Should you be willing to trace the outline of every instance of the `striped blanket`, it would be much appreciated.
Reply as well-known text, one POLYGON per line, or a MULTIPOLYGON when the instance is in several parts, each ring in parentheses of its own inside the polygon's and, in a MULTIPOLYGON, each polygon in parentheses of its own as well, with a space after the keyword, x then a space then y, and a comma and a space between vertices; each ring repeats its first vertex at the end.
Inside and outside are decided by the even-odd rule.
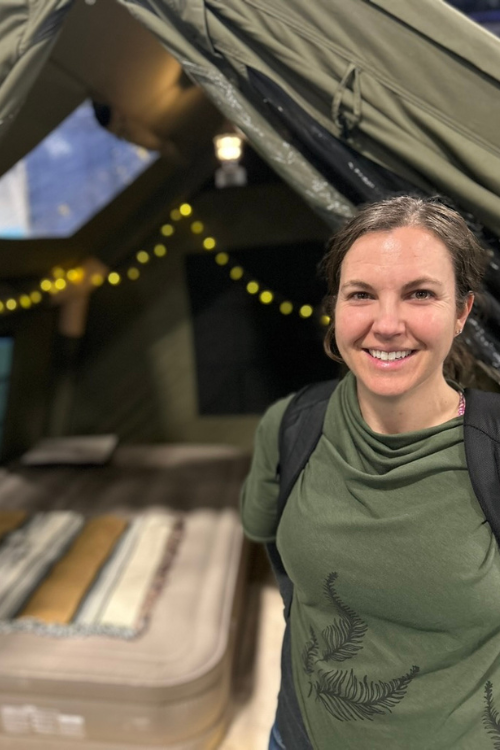
POLYGON ((20 631, 60 637, 102 635, 131 639, 140 634, 146 624, 156 597, 161 589, 181 535, 183 519, 175 514, 154 512, 132 519, 106 515, 87 519, 80 514, 70 511, 44 512, 29 516, 23 511, 0 511, 0 633, 20 631))

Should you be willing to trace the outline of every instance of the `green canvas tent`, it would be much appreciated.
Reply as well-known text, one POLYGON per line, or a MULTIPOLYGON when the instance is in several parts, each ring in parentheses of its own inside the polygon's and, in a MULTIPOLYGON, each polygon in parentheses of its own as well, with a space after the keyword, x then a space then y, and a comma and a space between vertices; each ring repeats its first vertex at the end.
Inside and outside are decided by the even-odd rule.
MULTIPOLYGON (((249 69, 267 76, 332 135, 342 138, 358 152, 393 171, 425 190, 440 190, 474 213, 488 228, 500 234, 500 41, 446 4, 436 0, 422 0, 418 5, 390 0, 319 0, 313 3, 296 0, 148 0, 119 0, 138 20, 156 34, 194 80, 199 83, 220 109, 247 134, 252 143, 295 188, 324 216, 349 215, 353 208, 277 131, 267 113, 266 104, 249 83, 249 69)), ((31 3, 11 0, 0 11, 1 62, 0 111, 6 129, 47 50, 69 0, 40 0, 31 3), (23 9, 30 7, 28 22, 23 9)))

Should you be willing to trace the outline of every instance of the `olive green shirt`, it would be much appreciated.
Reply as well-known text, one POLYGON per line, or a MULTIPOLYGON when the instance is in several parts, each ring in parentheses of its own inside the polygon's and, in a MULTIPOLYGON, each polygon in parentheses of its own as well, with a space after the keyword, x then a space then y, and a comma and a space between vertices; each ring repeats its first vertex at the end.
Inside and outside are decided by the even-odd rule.
POLYGON ((269 408, 257 431, 254 461, 242 495, 242 515, 245 531, 253 540, 268 541, 274 538, 295 589, 290 617, 294 682, 304 721, 314 750, 493 750, 500 747, 500 655, 500 557, 495 539, 474 494, 467 471, 463 439, 463 418, 456 418, 433 428, 388 436, 373 432, 362 418, 357 400, 355 377, 349 373, 332 395, 326 414, 322 438, 290 495, 276 534, 278 430, 288 398, 269 408))

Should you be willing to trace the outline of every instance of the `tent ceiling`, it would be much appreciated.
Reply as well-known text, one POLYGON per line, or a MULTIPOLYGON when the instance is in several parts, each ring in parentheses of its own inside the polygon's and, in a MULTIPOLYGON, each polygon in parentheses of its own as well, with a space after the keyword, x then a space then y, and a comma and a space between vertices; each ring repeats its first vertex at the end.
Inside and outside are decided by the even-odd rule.
POLYGON ((154 37, 114 0, 98 0, 93 4, 77 0, 64 23, 63 30, 50 56, 16 120, 15 124, 4 137, 0 154, 0 174, 4 173, 32 149, 86 98, 107 104, 118 114, 115 132, 140 145, 159 148, 162 158, 109 206, 72 237, 66 240, 0 241, 2 264, 1 278, 8 279, 43 274, 56 263, 72 262, 90 253, 100 255, 105 262, 112 262, 120 251, 115 243, 123 245, 122 236, 129 242, 134 235, 130 228, 131 219, 135 217, 135 230, 142 231, 150 202, 156 203, 158 194, 164 209, 182 193, 187 194, 197 189, 215 167, 212 157, 212 137, 222 127, 223 119, 201 90, 187 79, 179 64, 154 37))

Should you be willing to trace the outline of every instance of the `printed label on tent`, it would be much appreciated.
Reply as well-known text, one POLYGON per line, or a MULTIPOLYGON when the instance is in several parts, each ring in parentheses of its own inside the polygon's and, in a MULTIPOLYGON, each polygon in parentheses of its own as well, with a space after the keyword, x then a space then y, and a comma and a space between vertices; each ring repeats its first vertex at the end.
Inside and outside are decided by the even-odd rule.
POLYGON ((63 736, 83 739, 85 735, 85 721, 83 716, 59 713, 58 711, 47 709, 42 709, 32 705, 2 705, 0 711, 1 718, 4 732, 10 734, 34 734, 63 736))

